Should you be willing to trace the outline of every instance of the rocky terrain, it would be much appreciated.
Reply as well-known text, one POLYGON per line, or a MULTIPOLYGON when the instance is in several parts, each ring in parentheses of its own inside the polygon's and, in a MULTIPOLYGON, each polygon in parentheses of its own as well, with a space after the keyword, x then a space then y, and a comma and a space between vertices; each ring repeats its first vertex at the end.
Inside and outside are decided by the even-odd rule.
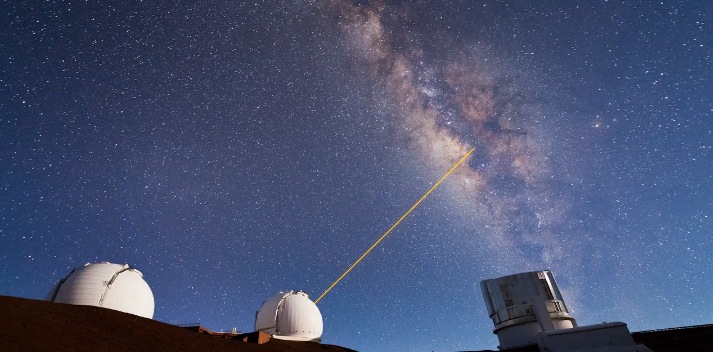
POLYGON ((213 351, 217 352, 256 351, 306 351, 354 351, 343 347, 309 342, 292 342, 273 339, 263 344, 254 343, 205 334, 161 322, 107 309, 88 306, 78 306, 12 297, 0 296, 0 309, 3 313, 0 323, 0 351, 50 351, 54 352, 71 351, 113 352, 128 351, 138 352, 145 351, 174 351, 195 352, 213 351))

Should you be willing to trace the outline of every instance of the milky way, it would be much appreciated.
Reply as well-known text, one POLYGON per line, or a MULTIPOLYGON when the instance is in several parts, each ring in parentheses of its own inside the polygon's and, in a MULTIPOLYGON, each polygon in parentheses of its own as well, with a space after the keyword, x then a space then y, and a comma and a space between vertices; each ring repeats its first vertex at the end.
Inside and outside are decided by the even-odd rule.
POLYGON ((566 216, 567 203, 552 191, 552 172, 545 154, 553 152, 537 140, 550 131, 533 131, 524 120, 537 119, 527 105, 537 103, 507 76, 501 76, 501 68, 469 58, 463 48, 450 48, 448 58, 430 59, 402 23, 409 20, 403 9, 395 9, 396 13, 385 14, 383 6, 362 7, 342 3, 337 6, 343 33, 349 46, 364 62, 390 98, 390 105, 398 117, 399 131, 428 166, 434 170, 444 170, 474 145, 479 151, 470 162, 470 167, 462 168, 453 176, 451 194, 463 216, 470 216, 476 229, 472 241, 491 248, 494 252, 511 254, 490 258, 505 266, 551 267, 564 253, 564 246, 557 244, 558 228, 566 216), (389 28, 385 28, 384 16, 396 18, 389 28))

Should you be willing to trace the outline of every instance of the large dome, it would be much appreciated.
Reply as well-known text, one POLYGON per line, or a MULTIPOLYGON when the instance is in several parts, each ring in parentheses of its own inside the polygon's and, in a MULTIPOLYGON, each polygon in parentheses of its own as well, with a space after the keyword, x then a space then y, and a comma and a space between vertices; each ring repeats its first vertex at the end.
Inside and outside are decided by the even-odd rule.
POLYGON ((127 265, 123 265, 103 262, 101 263, 88 263, 81 267, 75 269, 65 278, 59 281, 49 294, 47 299, 53 302, 80 305, 87 305, 108 308, 152 319, 154 311, 154 296, 148 285, 144 280, 141 272, 127 265))
POLYGON ((320 341, 323 330, 323 325, 322 316, 316 304, 309 299, 307 293, 300 291, 290 291, 288 292, 281 292, 273 296, 264 302, 257 314, 256 318, 255 327, 255 331, 262 331, 271 334, 273 338, 286 340, 301 341, 320 341))

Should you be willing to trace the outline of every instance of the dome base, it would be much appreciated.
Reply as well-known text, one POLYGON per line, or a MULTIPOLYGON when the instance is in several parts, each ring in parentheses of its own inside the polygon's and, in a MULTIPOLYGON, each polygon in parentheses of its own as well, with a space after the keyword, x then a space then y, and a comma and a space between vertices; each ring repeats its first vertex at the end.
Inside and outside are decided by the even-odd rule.
POLYGON ((272 338, 280 340, 291 341, 313 342, 321 343, 321 336, 320 338, 316 338, 312 336, 288 336, 272 335, 272 338))

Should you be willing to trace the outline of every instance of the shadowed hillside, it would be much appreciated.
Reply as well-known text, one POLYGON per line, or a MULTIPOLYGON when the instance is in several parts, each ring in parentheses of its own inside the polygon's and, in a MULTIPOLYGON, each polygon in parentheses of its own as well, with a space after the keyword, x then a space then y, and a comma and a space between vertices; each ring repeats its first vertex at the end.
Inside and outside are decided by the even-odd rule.
POLYGON ((109 352, 130 351, 182 351, 186 352, 201 351, 289 351, 354 351, 349 349, 336 346, 307 342, 295 342, 272 340, 262 345, 206 335, 168 324, 116 311, 90 306, 77 306, 5 296, 0 296, 0 311, 4 312, 0 324, 0 351, 51 351, 55 352, 70 351, 105 351, 109 352))

